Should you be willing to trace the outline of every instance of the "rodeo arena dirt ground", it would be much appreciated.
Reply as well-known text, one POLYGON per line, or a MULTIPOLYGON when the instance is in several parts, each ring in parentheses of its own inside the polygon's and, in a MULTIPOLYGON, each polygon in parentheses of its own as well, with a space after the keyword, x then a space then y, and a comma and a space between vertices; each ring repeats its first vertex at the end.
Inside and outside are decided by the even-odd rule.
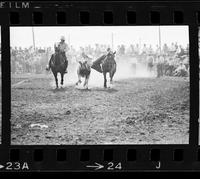
POLYGON ((76 71, 69 68, 68 73, 65 74, 64 85, 58 89, 55 89, 55 83, 53 75, 51 72, 44 74, 12 74, 11 83, 12 88, 11 103, 11 138, 12 144, 19 145, 34 145, 39 144, 44 145, 105 144, 187 144, 189 140, 189 77, 173 77, 165 76, 158 78, 154 74, 150 76, 137 74, 130 76, 126 75, 131 69, 127 69, 117 63, 117 70, 115 75, 113 84, 106 89, 103 88, 103 75, 92 69, 89 84, 89 90, 85 90, 81 86, 75 87, 77 79, 76 71))

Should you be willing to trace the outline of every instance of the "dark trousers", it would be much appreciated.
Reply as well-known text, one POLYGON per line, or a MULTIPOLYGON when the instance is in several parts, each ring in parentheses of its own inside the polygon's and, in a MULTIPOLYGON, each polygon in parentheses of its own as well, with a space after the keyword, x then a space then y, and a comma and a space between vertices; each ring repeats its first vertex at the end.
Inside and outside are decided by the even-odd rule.
POLYGON ((163 69, 164 71, 163 67, 164 67, 162 63, 158 63, 157 66, 157 77, 163 76, 163 69))

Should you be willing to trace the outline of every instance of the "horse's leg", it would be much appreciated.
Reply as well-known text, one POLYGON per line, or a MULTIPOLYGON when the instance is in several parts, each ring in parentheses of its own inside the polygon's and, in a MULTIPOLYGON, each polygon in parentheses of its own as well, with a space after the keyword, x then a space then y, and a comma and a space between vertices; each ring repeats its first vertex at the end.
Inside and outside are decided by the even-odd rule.
POLYGON ((87 85, 86 87, 87 83, 87 76, 85 76, 85 81, 83 87, 87 88, 87 85))
POLYGON ((77 84, 81 83, 81 75, 78 74, 78 82, 77 80, 76 85, 79 85, 77 84))
POLYGON ((110 84, 112 84, 113 72, 111 71, 109 72, 110 80, 110 84))
POLYGON ((104 88, 107 88, 107 81, 106 76, 106 72, 103 72, 104 78, 104 88))
POLYGON ((64 73, 61 73, 61 85, 63 85, 64 77, 64 73))
POLYGON ((76 83, 77 86, 80 82, 81 84, 81 80, 80 69, 80 65, 77 70, 78 80, 76 83))
POLYGON ((88 88, 88 83, 90 75, 89 75, 85 77, 85 81, 84 86, 87 90, 88 88))
POLYGON ((113 82, 113 77, 116 71, 116 67, 112 67, 114 68, 110 71, 109 75, 110 73, 110 84, 114 83, 113 82))
POLYGON ((58 83, 57 72, 55 72, 53 73, 55 78, 56 84, 56 88, 58 88, 58 83))
POLYGON ((113 81, 113 77, 115 73, 115 70, 114 69, 110 71, 110 82, 112 85, 113 81))

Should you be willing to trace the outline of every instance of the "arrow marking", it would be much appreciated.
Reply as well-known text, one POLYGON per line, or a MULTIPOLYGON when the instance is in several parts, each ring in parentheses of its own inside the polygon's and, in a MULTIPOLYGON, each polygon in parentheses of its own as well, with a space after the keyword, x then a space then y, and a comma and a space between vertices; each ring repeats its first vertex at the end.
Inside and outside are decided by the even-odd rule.
POLYGON ((100 164, 95 162, 95 165, 91 165, 85 166, 89 168, 94 168, 94 170, 98 170, 104 168, 104 166, 100 164))
POLYGON ((4 168, 4 166, 0 164, 0 169, 4 168))

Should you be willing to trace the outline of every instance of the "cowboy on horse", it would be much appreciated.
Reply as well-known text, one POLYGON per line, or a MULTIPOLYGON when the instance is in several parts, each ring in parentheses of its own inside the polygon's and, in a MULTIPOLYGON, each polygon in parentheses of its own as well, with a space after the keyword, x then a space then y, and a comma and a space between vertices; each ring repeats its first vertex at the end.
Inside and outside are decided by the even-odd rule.
POLYGON ((103 73, 104 79, 104 88, 107 88, 107 83, 106 74, 109 73, 110 77, 110 83, 112 83, 113 77, 116 71, 116 62, 114 58, 115 58, 115 53, 117 52, 112 52, 110 48, 108 48, 107 51, 107 53, 99 58, 95 61, 93 63, 91 67, 92 68, 101 73, 103 73))
MULTIPOLYGON (((63 36, 62 35, 60 39, 61 41, 57 44, 59 45, 54 45, 55 51, 55 53, 61 52, 60 53, 63 57, 65 65, 68 66, 68 60, 67 62, 66 52, 68 51, 68 47, 66 43, 65 42, 65 37, 63 36)), ((51 70, 50 69, 50 60, 49 63, 46 68, 47 71, 51 70)), ((66 68, 65 73, 67 73, 67 69, 66 68)))
POLYGON ((110 55, 114 55, 115 53, 116 52, 113 53, 111 49, 112 48, 107 48, 106 52, 107 53, 103 55, 95 61, 93 63, 92 68, 96 70, 101 73, 103 72, 102 67, 101 65, 103 61, 106 57, 110 55))

